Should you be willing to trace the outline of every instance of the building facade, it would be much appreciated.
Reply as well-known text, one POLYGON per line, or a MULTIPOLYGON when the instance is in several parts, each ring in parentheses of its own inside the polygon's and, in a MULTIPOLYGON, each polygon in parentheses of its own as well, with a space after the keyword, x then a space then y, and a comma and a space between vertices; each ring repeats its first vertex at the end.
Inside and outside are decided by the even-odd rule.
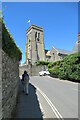
POLYGON ((27 30, 26 32, 27 34, 26 49, 25 59, 25 63, 27 64, 31 63, 30 64, 34 65, 34 63, 38 60, 45 60, 45 51, 44 47, 43 34, 43 28, 32 24, 27 30))
POLYGON ((78 43, 80 43, 80 33, 78 33, 78 43))
POLYGON ((78 33, 78 40, 75 45, 72 51, 72 53, 75 53, 80 52, 80 33, 78 33))
POLYGON ((58 61, 56 60, 61 60, 66 56, 70 54, 71 54, 71 52, 66 50, 63 50, 52 47, 51 51, 47 51, 46 54, 46 61, 53 62, 58 61))
POLYGON ((54 62, 58 60, 61 60, 66 56, 73 53, 80 51, 80 34, 78 34, 78 41, 77 41, 75 46, 74 47, 73 51, 72 52, 65 50, 63 50, 52 47, 51 50, 45 50, 44 46, 43 35, 43 28, 32 24, 26 31, 27 36, 26 45, 25 61, 25 64, 29 65, 28 64, 34 65, 37 60, 41 60, 45 61, 54 62))

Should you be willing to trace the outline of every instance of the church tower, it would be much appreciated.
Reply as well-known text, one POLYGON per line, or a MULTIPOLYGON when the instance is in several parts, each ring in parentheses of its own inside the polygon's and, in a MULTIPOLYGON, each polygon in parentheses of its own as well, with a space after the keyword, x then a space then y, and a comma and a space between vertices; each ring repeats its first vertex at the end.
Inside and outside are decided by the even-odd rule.
POLYGON ((43 35, 43 28, 40 27, 32 24, 26 31, 27 35, 26 47, 25 62, 26 64, 30 64, 29 63, 33 65, 34 65, 34 63, 38 60, 45 60, 45 52, 44 48, 43 35))

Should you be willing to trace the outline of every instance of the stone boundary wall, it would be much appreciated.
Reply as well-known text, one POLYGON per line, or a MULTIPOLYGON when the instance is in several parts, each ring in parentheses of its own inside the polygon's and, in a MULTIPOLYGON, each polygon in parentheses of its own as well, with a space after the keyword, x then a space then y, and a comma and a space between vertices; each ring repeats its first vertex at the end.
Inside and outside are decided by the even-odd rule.
POLYGON ((2 116, 2 52, 0 47, 0 120, 1 120, 2 116))
MULTIPOLYGON (((1 120, 2 117, 2 109, 1 109, 2 108, 2 22, 0 21, 0 120, 1 120)), ((0 11, 2 7, 2 5, 0 4, 0 11)), ((0 20, 2 20, 0 19, 0 20)))
POLYGON ((5 118, 11 118, 12 111, 14 110, 16 103, 16 99, 18 94, 19 82, 19 61, 14 60, 16 59, 11 59, 3 50, 2 53, 2 117, 5 118))
POLYGON ((33 66, 27 65, 26 64, 21 66, 20 64, 19 69, 19 75, 21 75, 25 72, 23 71, 26 70, 30 76, 38 76, 40 71, 47 69, 47 67, 45 66, 38 65, 40 66, 32 65, 33 66))

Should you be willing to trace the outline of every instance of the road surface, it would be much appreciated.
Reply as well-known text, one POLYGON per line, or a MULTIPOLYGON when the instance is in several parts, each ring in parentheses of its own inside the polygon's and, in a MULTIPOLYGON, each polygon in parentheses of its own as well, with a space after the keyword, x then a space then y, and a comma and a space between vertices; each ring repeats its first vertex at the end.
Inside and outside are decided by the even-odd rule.
POLYGON ((56 79, 57 78, 52 78, 48 76, 33 76, 35 77, 31 77, 30 82, 30 83, 34 85, 37 89, 36 93, 37 93, 39 100, 40 106, 43 112, 43 117, 46 118, 62 118, 60 119, 69 118, 78 118, 78 83, 74 83, 69 81, 56 79))

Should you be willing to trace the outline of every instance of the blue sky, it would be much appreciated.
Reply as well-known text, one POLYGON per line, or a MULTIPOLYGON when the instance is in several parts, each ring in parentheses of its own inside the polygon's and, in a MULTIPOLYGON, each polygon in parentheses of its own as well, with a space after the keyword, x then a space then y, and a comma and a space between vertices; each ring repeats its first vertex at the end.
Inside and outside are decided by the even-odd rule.
POLYGON ((46 2, 38 3, 40 2, 35 3, 37 2, 17 2, 10 3, 8 2, 4 2, 3 4, 2 2, 2 8, 4 17, 4 21, 6 25, 6 26, 9 30, 13 37, 17 45, 18 45, 21 50, 23 54, 22 57, 22 63, 26 62, 25 61, 26 42, 26 30, 29 26, 30 25, 26 22, 30 19, 32 25, 33 24, 38 25, 42 27, 43 27, 43 33, 44 39, 45 49, 51 50, 52 46, 53 46, 56 48, 58 48, 66 50, 72 51, 73 48, 75 44, 78 39, 78 3, 74 2, 51 2, 53 3, 46 2), (7 6, 7 8, 4 7, 7 6))
POLYGON ((78 4, 78 31, 80 34, 80 1, 78 4))

